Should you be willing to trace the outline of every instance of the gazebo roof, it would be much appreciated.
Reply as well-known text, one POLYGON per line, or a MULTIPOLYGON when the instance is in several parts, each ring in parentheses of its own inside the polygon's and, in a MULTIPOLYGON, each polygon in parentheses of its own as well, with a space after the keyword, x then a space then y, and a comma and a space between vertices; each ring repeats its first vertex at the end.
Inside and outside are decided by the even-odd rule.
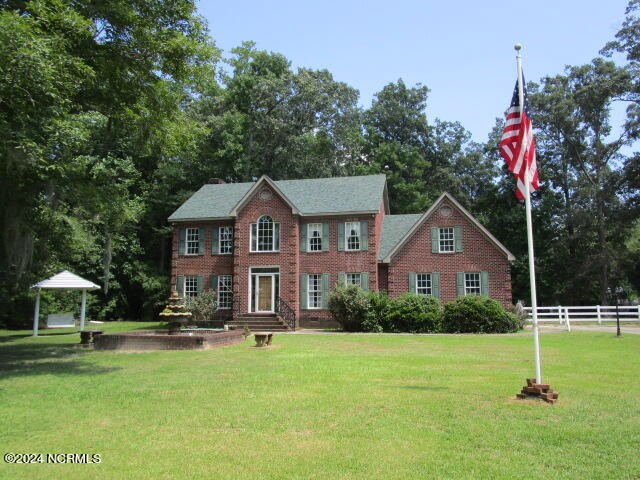
POLYGON ((93 290, 101 288, 94 283, 80 277, 66 270, 51 277, 33 285, 31 288, 60 289, 80 289, 93 290))

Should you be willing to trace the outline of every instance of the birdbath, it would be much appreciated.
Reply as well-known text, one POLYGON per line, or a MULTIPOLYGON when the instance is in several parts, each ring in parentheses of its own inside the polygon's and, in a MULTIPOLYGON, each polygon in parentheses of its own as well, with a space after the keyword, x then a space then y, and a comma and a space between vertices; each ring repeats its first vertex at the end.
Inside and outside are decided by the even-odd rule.
POLYGON ((187 311, 185 305, 181 304, 182 299, 175 290, 173 290, 168 300, 166 308, 158 315, 164 320, 168 322, 169 326, 169 335, 176 335, 180 334, 180 330, 192 316, 192 313, 187 311))

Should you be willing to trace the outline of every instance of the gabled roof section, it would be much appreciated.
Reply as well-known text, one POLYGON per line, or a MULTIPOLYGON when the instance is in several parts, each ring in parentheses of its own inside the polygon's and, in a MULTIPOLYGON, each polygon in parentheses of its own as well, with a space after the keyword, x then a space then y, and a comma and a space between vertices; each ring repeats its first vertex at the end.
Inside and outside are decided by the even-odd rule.
POLYGON ((388 199, 385 175, 363 176, 274 181, 265 175, 256 182, 231 184, 207 184, 200 188, 169 217, 170 222, 232 219, 261 185, 267 184, 275 191, 292 207, 292 211, 303 216, 312 216, 349 214, 376 213, 380 210, 380 206, 384 204, 384 211, 388 213, 388 199))
POLYGON ((245 205, 249 202, 255 193, 263 186, 267 185, 273 189, 292 210, 292 213, 298 214, 299 212, 296 206, 282 191, 278 185, 266 175, 264 175, 256 182, 252 186, 234 207, 230 212, 233 217, 237 216, 238 212, 243 209, 245 205))
POLYGON ((405 236, 411 228, 422 216, 422 214, 407 214, 403 215, 385 215, 383 221, 380 243, 380 247, 378 253, 378 260, 382 261, 405 236))
POLYGON ((368 176, 338 177, 298 180, 286 180, 274 182, 280 187, 282 191, 298 208, 301 214, 307 216, 329 214, 367 213, 374 213, 378 212, 383 201, 385 202, 385 211, 388 211, 386 196, 386 175, 372 175, 368 176))
POLYGON ((389 263, 391 259, 408 241, 420 227, 437 209, 446 199, 465 216, 500 250, 506 255, 509 261, 515 261, 515 256, 501 243, 469 212, 448 193, 444 192, 432 205, 407 231, 402 239, 383 257, 379 255, 379 257, 383 263, 389 263))
POLYGON ((254 185, 254 181, 250 183, 236 183, 209 185, 209 184, 203 186, 181 205, 168 219, 169 222, 180 221, 206 220, 227 219, 232 218, 230 212, 249 190, 254 185))

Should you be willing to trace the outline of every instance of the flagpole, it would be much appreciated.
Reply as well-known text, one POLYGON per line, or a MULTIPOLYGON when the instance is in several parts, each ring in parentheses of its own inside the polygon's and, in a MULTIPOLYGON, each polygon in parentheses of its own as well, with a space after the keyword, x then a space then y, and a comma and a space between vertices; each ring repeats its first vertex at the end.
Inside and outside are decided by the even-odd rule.
MULTIPOLYGON (((531 211, 530 190, 530 165, 526 162, 525 167, 524 190, 527 231, 529 264, 530 286, 531 303, 533 322, 533 331, 535 358, 535 367, 536 383, 541 384, 542 380, 539 339, 535 274, 535 264, 533 240, 531 211)), ((524 92, 522 68, 522 58, 520 54, 521 44, 516 44, 514 47, 517 53, 517 70, 519 103, 522 117, 524 110, 524 92)))

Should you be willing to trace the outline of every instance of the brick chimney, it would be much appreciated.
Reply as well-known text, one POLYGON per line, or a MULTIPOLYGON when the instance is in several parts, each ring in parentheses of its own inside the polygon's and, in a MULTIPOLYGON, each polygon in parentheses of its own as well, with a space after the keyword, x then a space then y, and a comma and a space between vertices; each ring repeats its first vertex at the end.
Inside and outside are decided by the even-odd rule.
POLYGON ((224 184, 226 183, 223 179, 219 178, 209 178, 207 182, 207 184, 224 184))

